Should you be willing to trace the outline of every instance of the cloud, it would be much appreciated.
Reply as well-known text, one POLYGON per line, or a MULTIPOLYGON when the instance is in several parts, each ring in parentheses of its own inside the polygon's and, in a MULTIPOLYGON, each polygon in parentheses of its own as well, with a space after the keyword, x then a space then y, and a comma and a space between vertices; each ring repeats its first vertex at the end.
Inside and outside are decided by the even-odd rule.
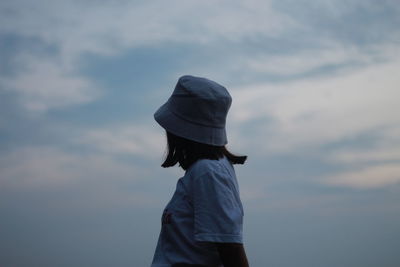
MULTIPOLYGON (((368 42, 360 43, 354 48, 350 39, 343 50, 337 49, 330 54, 331 42, 342 46, 345 39, 340 39, 340 34, 332 30, 336 28, 324 25, 324 21, 347 23, 353 19, 360 6, 356 0, 344 8, 329 1, 323 1, 317 5, 306 2, 299 3, 290 1, 258 1, 254 0, 240 1, 215 1, 155 1, 147 2, 125 1, 103 1, 99 4, 92 1, 55 1, 45 0, 30 2, 16 0, 0 2, 0 32, 38 39, 45 45, 57 47, 57 55, 44 60, 33 53, 30 57, 21 57, 21 66, 30 65, 23 73, 6 79, 3 83, 20 94, 24 105, 30 111, 42 111, 93 101, 101 95, 100 89, 92 87, 91 82, 78 74, 81 56, 87 53, 98 55, 113 55, 135 47, 152 46, 161 46, 168 43, 211 46, 220 43, 226 48, 241 44, 255 44, 254 48, 262 53, 250 52, 250 48, 239 53, 232 51, 230 55, 237 68, 226 67, 231 77, 237 72, 268 74, 291 75, 331 64, 339 65, 349 63, 355 56, 358 63, 366 63, 358 50, 358 46, 368 46, 368 42), (324 15, 314 19, 309 15, 310 9, 324 15), (270 56, 279 49, 278 45, 285 47, 278 55, 270 56), (284 54, 289 52, 301 55, 292 57, 284 54), (50 84, 43 90, 43 83, 50 84), (275 41, 273 48, 268 42, 275 41), (333 33, 328 37, 325 32, 333 33), (293 13, 293 4, 297 7, 293 13)), ((394 21, 396 8, 390 9, 390 2, 385 2, 383 11, 370 1, 361 6, 365 12, 353 23, 349 23, 353 32, 370 32, 361 29, 383 26, 390 33, 395 31, 390 26, 394 21), (374 16, 386 10, 394 10, 387 14, 384 25, 374 16), (369 15, 375 19, 370 21, 365 19, 369 15)), ((382 42, 388 40, 382 36, 382 42)))
POLYGON ((86 154, 75 152, 67 152, 55 147, 47 146, 26 146, 26 147, 15 149, 6 154, 0 155, 0 164, 1 168, 0 175, 0 184, 2 188, 43 188, 41 189, 72 185, 77 183, 82 185, 88 182, 96 183, 96 181, 108 179, 113 182, 127 180, 137 179, 144 176, 143 174, 144 170, 131 164, 127 164, 117 160, 110 155, 102 154, 86 154))
POLYGON ((350 171, 341 173, 334 175, 329 176, 324 179, 324 182, 329 185, 338 186, 366 189, 371 188, 376 188, 395 184, 400 183, 400 164, 382 164, 377 166, 372 165, 359 170, 350 171))
MULTIPOLYGON (((257 0, 235 1, 171 1, 167 2, 159 0, 148 2, 126 1, 102 1, 101 4, 91 1, 59 1, 41 0, 34 3, 23 1, 8 1, 1 4, 3 14, 0 21, 0 30, 30 36, 37 36, 46 41, 59 44, 63 52, 69 55, 88 51, 96 53, 112 53, 124 48, 129 48, 163 42, 196 43, 206 43, 224 40, 236 41, 251 40, 259 40, 266 37, 280 37, 298 32, 305 35, 306 31, 323 33, 321 26, 325 27, 325 32, 331 32, 337 28, 321 23, 324 21, 342 23, 357 22, 347 26, 353 30, 355 26, 361 33, 372 33, 364 28, 365 24, 379 26, 383 23, 375 16, 387 10, 391 11, 384 21, 386 27, 395 25, 393 20, 398 9, 396 5, 387 1, 383 4, 378 5, 373 1, 346 1, 346 5, 339 5, 330 1, 321 1, 317 3, 311 3, 307 1, 261 1, 257 0), (368 21, 363 18, 373 18, 368 21), (355 19, 354 14, 359 14, 355 19)), ((323 35, 321 40, 327 40, 323 35)), ((315 40, 321 37, 316 35, 315 40)))
POLYGON ((100 5, 91 1, 49 1, 44 0, 33 3, 22 1, 17 1, 2 3, 3 10, 8 10, 0 21, 2 31, 16 32, 23 35, 35 35, 49 42, 59 44, 64 52, 68 54, 75 54, 85 51, 97 53, 105 53, 114 52, 122 48, 153 44, 166 41, 179 42, 202 43, 216 40, 221 38, 235 40, 258 35, 273 35, 284 30, 289 24, 295 25, 290 18, 273 10, 271 6, 271 1, 219 1, 218 5, 213 1, 169 1, 136 2, 126 1, 110 1, 104 2, 100 5))
POLYGON ((398 15, 400 11, 399 6, 392 0, 377 2, 372 0, 360 1, 347 1, 343 0, 335 1, 329 0, 315 1, 301 0, 299 1, 287 0, 273 2, 275 9, 282 13, 289 15, 295 18, 296 22, 303 25, 300 38, 304 39, 308 38, 319 45, 328 44, 332 42, 344 45, 366 46, 372 44, 380 44, 388 42, 392 42, 397 43, 400 37, 398 29, 399 17, 398 15))
POLYGON ((75 138, 71 141, 78 144, 86 145, 98 151, 108 154, 116 154, 137 155, 141 157, 145 157, 151 159, 159 159, 161 154, 166 145, 165 140, 163 140, 164 135, 161 129, 155 129, 155 122, 152 127, 144 125, 139 125, 133 122, 130 124, 126 123, 120 124, 107 125, 100 128, 92 128, 88 130, 84 130, 75 138))
MULTIPOLYGON (((229 122, 235 143, 243 147, 250 146, 257 147, 257 153, 291 153, 306 148, 316 148, 373 130, 392 127, 400 122, 396 115, 399 111, 395 98, 399 98, 397 72, 400 62, 394 55, 398 52, 398 30, 393 25, 399 11, 391 1, 385 1, 382 8, 371 0, 361 4, 356 0, 347 5, 338 5, 331 1, 312 3, 305 1, 219 1, 182 1, 164 2, 107 1, 100 4, 90 1, 53 1, 45 0, 33 2, 17 1, 0 2, 0 32, 33 38, 46 46, 56 47, 51 56, 38 55, 35 51, 18 52, 14 57, 18 59, 19 70, 14 76, 0 77, 2 89, 17 92, 24 107, 29 111, 43 113, 50 110, 88 103, 101 97, 103 90, 93 81, 79 73, 84 54, 112 56, 133 48, 148 46, 161 48, 165 44, 197 46, 205 50, 217 47, 227 53, 213 61, 209 71, 211 77, 224 77, 234 85, 242 75, 247 78, 235 88, 231 87, 234 100, 229 122), (333 66, 339 70, 329 77, 320 74, 333 73, 328 69, 333 66), (250 138, 243 138, 243 131, 250 132, 250 138), (275 76, 281 77, 280 82, 271 82, 275 76)), ((136 125, 108 125, 84 131, 74 142, 79 145, 86 145, 98 151, 112 154, 141 155, 151 158, 159 153, 164 144, 158 134, 146 126, 136 125)), ((387 159, 397 156, 396 147, 389 153, 387 149, 393 142, 387 139, 387 144, 381 146, 383 156, 387 159)), ((205 58, 204 62, 191 63, 184 70, 209 69, 205 58)))
POLYGON ((175 3, 160 1, 138 3, 126 1, 106 1, 100 5, 91 1, 53 1, 44 0, 35 2, 17 1, 4 1, 0 3, 0 33, 8 33, 38 40, 45 46, 55 47, 57 52, 50 57, 43 56, 43 51, 39 54, 34 51, 17 52, 14 56, 18 62, 16 75, 0 78, 3 89, 16 91, 20 96, 22 104, 28 111, 41 113, 56 108, 63 108, 73 105, 91 102, 101 96, 101 89, 94 86, 91 81, 78 73, 81 56, 85 53, 101 55, 112 55, 131 48, 149 45, 159 45, 166 42, 195 44, 212 42, 222 39, 236 40, 248 36, 262 33, 269 34, 283 29, 285 24, 280 16, 273 13, 268 3, 262 4, 255 8, 251 2, 235 2, 226 9, 221 5, 216 6, 214 1, 191 1, 175 3), (269 14, 268 22, 263 19, 265 14, 269 14), (251 20, 255 11, 258 19, 251 20))
POLYGON ((329 160, 334 162, 350 164, 365 163, 380 163, 385 162, 396 161, 400 162, 400 140, 400 128, 395 126, 394 127, 384 128, 380 129, 375 135, 374 141, 365 146, 356 148, 351 148, 343 147, 345 148, 334 149, 329 156, 329 160))
MULTIPOLYGON (((307 153, 313 153, 328 164, 339 166, 349 171, 332 175, 326 175, 325 185, 358 188, 372 188, 388 186, 399 182, 400 140, 399 140, 400 108, 397 103, 400 93, 397 89, 400 81, 397 71, 400 67, 400 60, 394 56, 395 47, 381 47, 379 61, 354 53, 355 60, 359 57, 369 63, 365 66, 327 76, 323 75, 312 79, 305 78, 283 83, 259 83, 232 88, 233 104, 230 113, 229 122, 233 136, 234 143, 240 143, 241 149, 254 151, 258 156, 272 156, 281 154, 292 155, 301 155, 307 153), (357 146, 336 145, 347 140, 353 140, 369 134, 374 136, 370 143, 357 146)), ((301 60, 296 61, 296 55, 293 55, 293 62, 301 62, 305 59, 299 54, 301 60)), ((306 178, 321 183, 311 176, 306 178)), ((318 59, 311 60, 318 63, 318 59)))
POLYGON ((101 91, 92 84, 89 80, 74 73, 65 68, 62 63, 59 63, 52 59, 43 57, 39 58, 28 56, 20 56, 18 61, 23 62, 24 70, 15 77, 3 77, 0 81, 4 90, 18 92, 21 96, 20 102, 28 111, 41 113, 53 108, 62 108, 72 105, 81 104, 93 101, 101 95, 101 91))
POLYGON ((394 146, 392 145, 397 143, 393 143, 387 146, 379 147, 372 149, 367 149, 347 150, 336 152, 332 154, 332 160, 344 163, 370 162, 379 161, 400 161, 400 147, 394 146))
POLYGON ((373 65, 363 69, 330 77, 321 77, 317 79, 295 81, 290 83, 270 84, 266 83, 233 88, 232 92, 234 100, 230 116, 233 125, 236 129, 240 129, 242 124, 251 125, 258 131, 258 136, 265 136, 266 140, 263 150, 268 151, 292 151, 301 147, 315 147, 358 135, 367 131, 384 127, 398 125, 400 121, 398 115, 400 111, 396 99, 400 98, 400 94, 397 89, 400 80, 396 73, 400 66, 400 60, 373 65))
POLYGON ((379 53, 371 55, 371 51, 366 52, 354 47, 344 48, 331 44, 330 46, 318 49, 311 49, 299 51, 294 54, 261 54, 257 57, 253 57, 244 59, 244 65, 252 72, 262 73, 270 75, 278 75, 285 79, 291 78, 295 75, 302 75, 309 74, 314 71, 315 72, 324 67, 331 68, 348 68, 361 65, 365 66, 370 64, 377 60, 376 57, 383 57, 379 53))

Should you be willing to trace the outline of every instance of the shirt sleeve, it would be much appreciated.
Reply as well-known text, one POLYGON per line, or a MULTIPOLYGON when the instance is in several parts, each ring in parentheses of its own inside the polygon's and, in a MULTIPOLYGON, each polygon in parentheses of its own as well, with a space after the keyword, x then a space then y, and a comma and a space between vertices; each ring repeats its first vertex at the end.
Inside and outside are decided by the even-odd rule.
POLYGON ((211 171, 194 179, 193 188, 194 224, 194 235, 196 241, 203 242, 242 243, 242 229, 243 211, 239 196, 239 193, 228 174, 211 171))

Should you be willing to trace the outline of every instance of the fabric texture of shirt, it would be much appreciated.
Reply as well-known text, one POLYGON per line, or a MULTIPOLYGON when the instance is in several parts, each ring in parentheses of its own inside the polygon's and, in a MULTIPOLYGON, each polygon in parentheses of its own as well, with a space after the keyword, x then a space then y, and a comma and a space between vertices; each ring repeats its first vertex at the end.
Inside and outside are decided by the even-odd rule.
POLYGON ((178 181, 174 195, 164 210, 162 217, 162 226, 153 260, 151 267, 168 267, 176 263, 199 264, 210 266, 222 266, 216 246, 210 242, 242 243, 243 209, 239 194, 239 190, 233 165, 224 157, 218 160, 201 159, 195 162, 178 181))

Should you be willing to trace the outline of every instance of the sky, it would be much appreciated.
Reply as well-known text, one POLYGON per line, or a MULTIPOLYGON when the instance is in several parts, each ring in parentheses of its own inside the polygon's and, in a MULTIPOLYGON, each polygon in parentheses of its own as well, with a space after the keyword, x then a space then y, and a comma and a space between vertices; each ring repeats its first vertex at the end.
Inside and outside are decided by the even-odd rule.
POLYGON ((0 5, 0 266, 13 267, 150 266, 160 229, 160 214, 174 192, 177 179, 185 174, 178 167, 165 169, 160 167, 165 153, 165 134, 153 119, 154 111, 168 99, 179 77, 187 74, 209 78, 225 86, 234 98, 227 120, 228 147, 232 152, 248 155, 246 165, 236 167, 244 210, 244 245, 252 267, 396 267, 400 266, 400 92, 400 3, 396 0, 241 0, 164 1, 92 0, 69 1, 41 0, 4 0, 0 5))

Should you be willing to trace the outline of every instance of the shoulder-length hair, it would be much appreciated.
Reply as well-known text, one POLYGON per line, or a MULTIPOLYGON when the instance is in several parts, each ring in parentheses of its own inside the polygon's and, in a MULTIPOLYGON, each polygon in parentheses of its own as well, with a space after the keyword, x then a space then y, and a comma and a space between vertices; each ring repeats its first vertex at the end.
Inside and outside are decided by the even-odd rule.
POLYGON ((232 164, 244 164, 248 156, 238 156, 233 154, 224 146, 215 146, 201 143, 186 139, 175 135, 167 131, 166 133, 167 137, 167 155, 164 161, 161 166, 165 168, 169 167, 174 166, 178 163, 184 170, 188 169, 193 163, 200 159, 206 159, 217 160, 225 156, 232 164))

